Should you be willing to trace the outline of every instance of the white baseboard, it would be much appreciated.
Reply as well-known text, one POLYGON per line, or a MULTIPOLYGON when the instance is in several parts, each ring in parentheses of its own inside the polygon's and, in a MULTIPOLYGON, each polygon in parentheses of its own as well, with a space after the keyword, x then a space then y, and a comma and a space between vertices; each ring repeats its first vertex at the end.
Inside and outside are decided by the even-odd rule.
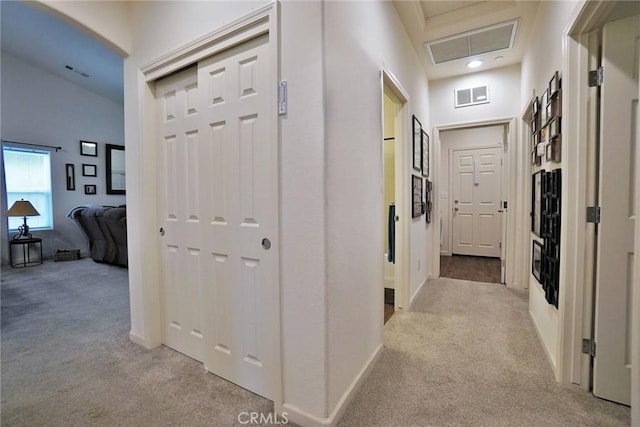
POLYGON ((147 344, 147 341, 142 337, 136 334, 132 331, 130 331, 129 336, 130 340, 135 343, 146 348, 149 348, 147 344))
POLYGON ((418 295, 426 283, 429 278, 430 277, 426 277, 423 281, 418 288, 411 297, 409 303, 409 310, 407 311, 412 311, 417 295, 418 295))
POLYGON ((540 329, 536 321, 534 316, 532 314, 529 310, 529 317, 533 325, 540 344, 541 345, 550 364, 551 365, 555 380, 559 383, 559 378, 558 371, 555 360, 549 352, 545 344, 544 345, 544 340, 540 332, 540 329))
POLYGON ((382 352, 383 346, 382 343, 374 352, 362 369, 345 392, 329 416, 325 418, 315 416, 293 405, 285 403, 283 405, 283 411, 287 413, 287 417, 290 421, 305 427, 312 427, 335 426, 344 413, 346 408, 364 381, 369 375, 372 369, 375 365, 382 352))

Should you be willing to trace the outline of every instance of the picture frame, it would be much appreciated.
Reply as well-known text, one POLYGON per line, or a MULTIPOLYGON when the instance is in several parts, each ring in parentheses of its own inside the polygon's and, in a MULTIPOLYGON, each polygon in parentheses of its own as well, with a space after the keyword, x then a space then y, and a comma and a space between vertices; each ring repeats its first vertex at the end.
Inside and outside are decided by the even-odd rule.
POLYGON ((422 170, 422 126, 419 120, 413 115, 412 127, 413 131, 413 169, 420 171, 422 170))
POLYGON ((548 90, 549 92, 549 96, 552 97, 557 94, 557 93, 559 89, 559 72, 555 71, 553 76, 550 81, 548 90))
POLYGON ((548 90, 545 90, 541 98, 541 104, 540 106, 542 118, 540 125, 542 127, 544 127, 549 119, 549 117, 551 110, 549 105, 548 90))
POLYGON ((106 183, 106 193, 112 195, 126 195, 126 179, 125 156, 125 146, 110 144, 106 144, 106 161, 105 165, 106 183))
POLYGON ((422 142, 422 177, 429 177, 429 137, 427 133, 422 129, 422 138, 421 136, 422 142))
POLYGON ((542 195, 542 184, 544 171, 539 171, 532 175, 532 183, 531 224, 531 232, 538 237, 542 237, 542 195))
POLYGON ((80 155, 85 156, 98 157, 98 153, 97 142, 86 141, 84 140, 80 140, 80 155))
POLYGON ((96 185, 92 184, 90 184, 84 186, 84 191, 86 195, 95 195, 97 194, 96 185))
POLYGON ((75 191, 75 165, 71 163, 67 163, 65 166, 66 176, 66 187, 67 191, 75 191))
POLYGON ((423 182, 422 176, 412 175, 412 219, 421 216, 424 212, 424 204, 422 200, 423 182))
POLYGON ((82 176, 92 177, 96 177, 97 175, 97 166, 94 164, 82 164, 82 176))
POLYGON ((532 273, 538 282, 538 283, 542 283, 541 275, 542 269, 542 262, 544 247, 539 241, 533 240, 532 249, 532 273))

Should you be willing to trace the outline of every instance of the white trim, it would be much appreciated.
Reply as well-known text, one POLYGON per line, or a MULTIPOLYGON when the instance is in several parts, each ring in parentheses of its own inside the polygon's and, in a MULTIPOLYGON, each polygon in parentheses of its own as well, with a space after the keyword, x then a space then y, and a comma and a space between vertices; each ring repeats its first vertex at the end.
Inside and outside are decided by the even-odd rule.
MULTIPOLYGON (((528 223, 529 213, 523 192, 528 192, 527 188, 529 169, 518 167, 517 161, 522 145, 519 140, 517 129, 518 118, 513 117, 500 117, 491 119, 438 125, 434 127, 434 158, 440 159, 442 147, 440 136, 441 131, 472 128, 481 126, 504 125, 508 129, 506 145, 506 160, 508 164, 509 181, 516 184, 510 186, 506 199, 509 205, 505 217, 507 224, 507 234, 513 237, 506 242, 512 250, 507 250, 506 267, 506 286, 510 288, 526 289, 527 281, 524 277, 529 265, 528 261, 522 262, 528 250, 529 242, 528 223), (526 226, 517 228, 522 223, 526 226)), ((440 256, 448 256, 453 253, 451 246, 448 252, 440 250, 440 244, 439 233, 433 233, 432 252, 436 258, 434 263, 437 272, 436 277, 440 276, 439 266, 440 256)), ((441 223, 442 217, 440 213, 440 180, 434 180, 434 213, 435 224, 441 223)), ((438 167, 435 172, 439 177, 440 171, 438 167)), ((440 164, 439 160, 435 164, 440 164)))
MULTIPOLYGON (((556 361, 554 359, 552 355, 549 351, 546 345, 543 344, 542 347, 548 360, 553 372, 554 376, 557 382, 558 376, 558 370, 556 365, 556 361)), ((543 337, 540 332, 540 328, 531 312, 529 310, 529 318, 533 325, 537 336, 540 343, 544 343, 543 337)))
POLYGON ((243 17, 228 24, 185 45, 145 65, 141 69, 147 81, 153 81, 221 51, 228 49, 263 34, 269 33, 273 30, 276 17, 277 2, 273 2, 251 12, 243 17))
MULTIPOLYGON (((409 181, 403 178, 409 169, 408 158, 407 154, 409 137, 408 132, 410 128, 409 101, 409 96, 395 75, 383 64, 381 68, 381 106, 383 101, 385 84, 393 92, 400 102, 400 109, 396 115, 395 128, 395 135, 399 144, 396 144, 396 157, 400 159, 401 168, 396 168, 396 214, 401 219, 396 224, 398 228, 396 236, 401 236, 400 245, 396 244, 395 310, 408 310, 410 306, 409 294, 410 290, 410 221, 404 218, 409 218, 409 201, 406 195, 409 194, 409 181), (399 185, 402 191, 397 191, 399 185)), ((381 145, 381 155, 383 156, 383 146, 381 145)))
POLYGON ((420 285, 410 298, 409 309, 408 311, 413 311, 417 296, 418 296, 427 282, 431 277, 429 276, 424 279, 420 285))
POLYGON ((355 396, 356 393, 370 374, 373 368, 382 354, 383 346, 381 343, 372 354, 361 370, 344 393, 329 416, 325 418, 315 416, 293 405, 286 403, 282 405, 283 411, 287 413, 287 418, 291 422, 308 427, 312 427, 335 426, 343 415, 348 405, 355 396))
POLYGON ((129 331, 129 339, 136 344, 149 349, 147 341, 141 336, 137 334, 136 335, 133 331, 129 331))

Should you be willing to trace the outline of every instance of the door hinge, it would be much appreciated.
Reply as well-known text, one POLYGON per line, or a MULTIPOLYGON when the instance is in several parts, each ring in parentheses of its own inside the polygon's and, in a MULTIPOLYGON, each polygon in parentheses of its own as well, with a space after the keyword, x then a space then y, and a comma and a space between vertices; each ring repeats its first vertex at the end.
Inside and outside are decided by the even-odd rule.
POLYGON ((499 242, 499 249, 502 249, 502 242, 499 242))
POLYGON ((590 355, 591 357, 595 357, 596 355, 596 342, 589 339, 583 339, 582 342, 582 353, 590 355))
POLYGON ((589 87, 597 87, 602 86, 602 85, 604 81, 604 67, 600 67, 595 70, 589 71, 589 87))
POLYGON ((589 206, 591 207, 587 207, 586 218, 587 216, 587 223, 590 223, 599 224, 601 219, 601 212, 600 207, 594 206, 589 206))
POLYGON ((278 85, 278 114, 281 115, 287 114, 288 107, 287 102, 288 88, 287 81, 280 81, 278 85))

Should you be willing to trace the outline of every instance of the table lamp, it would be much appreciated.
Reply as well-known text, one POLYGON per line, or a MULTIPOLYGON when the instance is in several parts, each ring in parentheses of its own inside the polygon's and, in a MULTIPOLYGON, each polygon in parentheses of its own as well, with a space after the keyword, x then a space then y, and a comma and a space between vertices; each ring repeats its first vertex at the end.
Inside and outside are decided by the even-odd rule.
POLYGON ((33 206, 30 202, 23 199, 19 200, 21 201, 16 201, 8 211, 7 214, 8 217, 24 217, 24 224, 18 228, 19 232, 12 237, 13 240, 26 239, 31 239, 32 237, 31 233, 29 233, 29 228, 27 224, 27 216, 39 216, 39 213, 33 206))

